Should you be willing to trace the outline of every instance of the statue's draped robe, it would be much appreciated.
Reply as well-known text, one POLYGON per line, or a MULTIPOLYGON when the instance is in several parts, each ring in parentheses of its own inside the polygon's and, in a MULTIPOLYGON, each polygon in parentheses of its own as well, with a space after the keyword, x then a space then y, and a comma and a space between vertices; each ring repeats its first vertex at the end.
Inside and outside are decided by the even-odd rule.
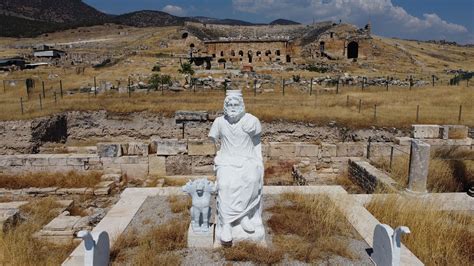
MULTIPOLYGON (((232 124, 223 117, 218 117, 214 122, 208 135, 215 140, 220 140, 221 146, 214 160, 217 177, 217 201, 218 219, 221 224, 233 223, 246 215, 254 215, 261 216, 261 199, 263 184, 263 164, 260 141, 261 125, 258 119, 253 115, 246 113, 237 123, 232 124)), ((261 223, 261 217, 255 217, 261 223)))

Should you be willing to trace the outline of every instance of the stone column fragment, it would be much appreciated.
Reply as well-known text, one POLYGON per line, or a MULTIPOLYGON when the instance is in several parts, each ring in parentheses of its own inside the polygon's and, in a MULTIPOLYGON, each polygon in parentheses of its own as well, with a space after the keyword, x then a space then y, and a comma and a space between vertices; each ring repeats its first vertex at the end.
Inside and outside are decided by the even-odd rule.
POLYGON ((427 192, 426 186, 429 166, 430 154, 430 145, 422 141, 416 139, 412 139, 411 143, 411 147, 408 183, 408 190, 412 192, 425 193, 427 192))

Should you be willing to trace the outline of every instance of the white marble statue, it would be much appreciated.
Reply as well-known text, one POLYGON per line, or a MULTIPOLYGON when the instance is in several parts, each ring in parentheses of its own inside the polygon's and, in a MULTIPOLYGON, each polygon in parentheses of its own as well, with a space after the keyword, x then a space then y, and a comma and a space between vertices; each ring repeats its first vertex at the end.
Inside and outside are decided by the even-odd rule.
POLYGON ((191 216, 191 226, 194 232, 209 232, 209 220, 211 212, 210 211, 210 207, 211 193, 215 192, 215 187, 213 183, 204 178, 199 180, 190 181, 182 187, 183 191, 187 193, 191 196, 192 200, 192 206, 190 210, 191 216), (202 223, 200 220, 202 214, 202 223))
POLYGON ((217 152, 214 162, 217 179, 217 210, 216 239, 225 244, 233 243, 231 241, 250 240, 260 242, 264 241, 265 235, 261 216, 262 208, 263 175, 264 171, 260 140, 261 130, 260 121, 254 116, 246 112, 241 91, 228 89, 224 103, 224 115, 215 119, 210 130, 209 136, 216 144, 220 144, 220 148, 217 152))
POLYGON ((84 241, 85 252, 84 255, 84 266, 106 266, 109 264, 110 248, 109 237, 107 232, 103 231, 99 233, 92 233, 88 231, 79 231, 77 235, 80 239, 81 237, 84 241))
POLYGON ((371 257, 374 263, 379 266, 400 266, 401 235, 410 233, 409 228, 404 226, 400 226, 393 230, 389 225, 383 224, 377 224, 374 231, 373 248, 373 253, 371 257))

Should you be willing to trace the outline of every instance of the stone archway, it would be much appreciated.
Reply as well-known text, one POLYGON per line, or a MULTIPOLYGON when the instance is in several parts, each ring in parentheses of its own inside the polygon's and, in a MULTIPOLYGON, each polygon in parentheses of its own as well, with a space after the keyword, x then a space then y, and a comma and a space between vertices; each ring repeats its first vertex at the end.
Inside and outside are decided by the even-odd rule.
POLYGON ((354 58, 358 58, 358 46, 359 46, 357 42, 355 41, 351 41, 347 46, 347 58, 350 59, 354 58))
POLYGON ((242 50, 241 49, 238 53, 240 57, 241 55, 241 58, 244 54, 242 50))
POLYGON ((223 58, 219 59, 218 62, 219 66, 222 66, 225 70, 226 66, 226 60, 223 58))

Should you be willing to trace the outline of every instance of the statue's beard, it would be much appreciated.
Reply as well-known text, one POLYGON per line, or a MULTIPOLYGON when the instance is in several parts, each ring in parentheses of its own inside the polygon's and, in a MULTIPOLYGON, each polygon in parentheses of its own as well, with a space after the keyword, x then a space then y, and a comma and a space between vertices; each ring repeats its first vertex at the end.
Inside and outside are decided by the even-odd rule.
POLYGON ((239 110, 228 110, 230 109, 225 110, 225 116, 227 120, 231 123, 235 123, 239 121, 244 115, 245 114, 245 110, 242 108, 237 109, 239 110))

